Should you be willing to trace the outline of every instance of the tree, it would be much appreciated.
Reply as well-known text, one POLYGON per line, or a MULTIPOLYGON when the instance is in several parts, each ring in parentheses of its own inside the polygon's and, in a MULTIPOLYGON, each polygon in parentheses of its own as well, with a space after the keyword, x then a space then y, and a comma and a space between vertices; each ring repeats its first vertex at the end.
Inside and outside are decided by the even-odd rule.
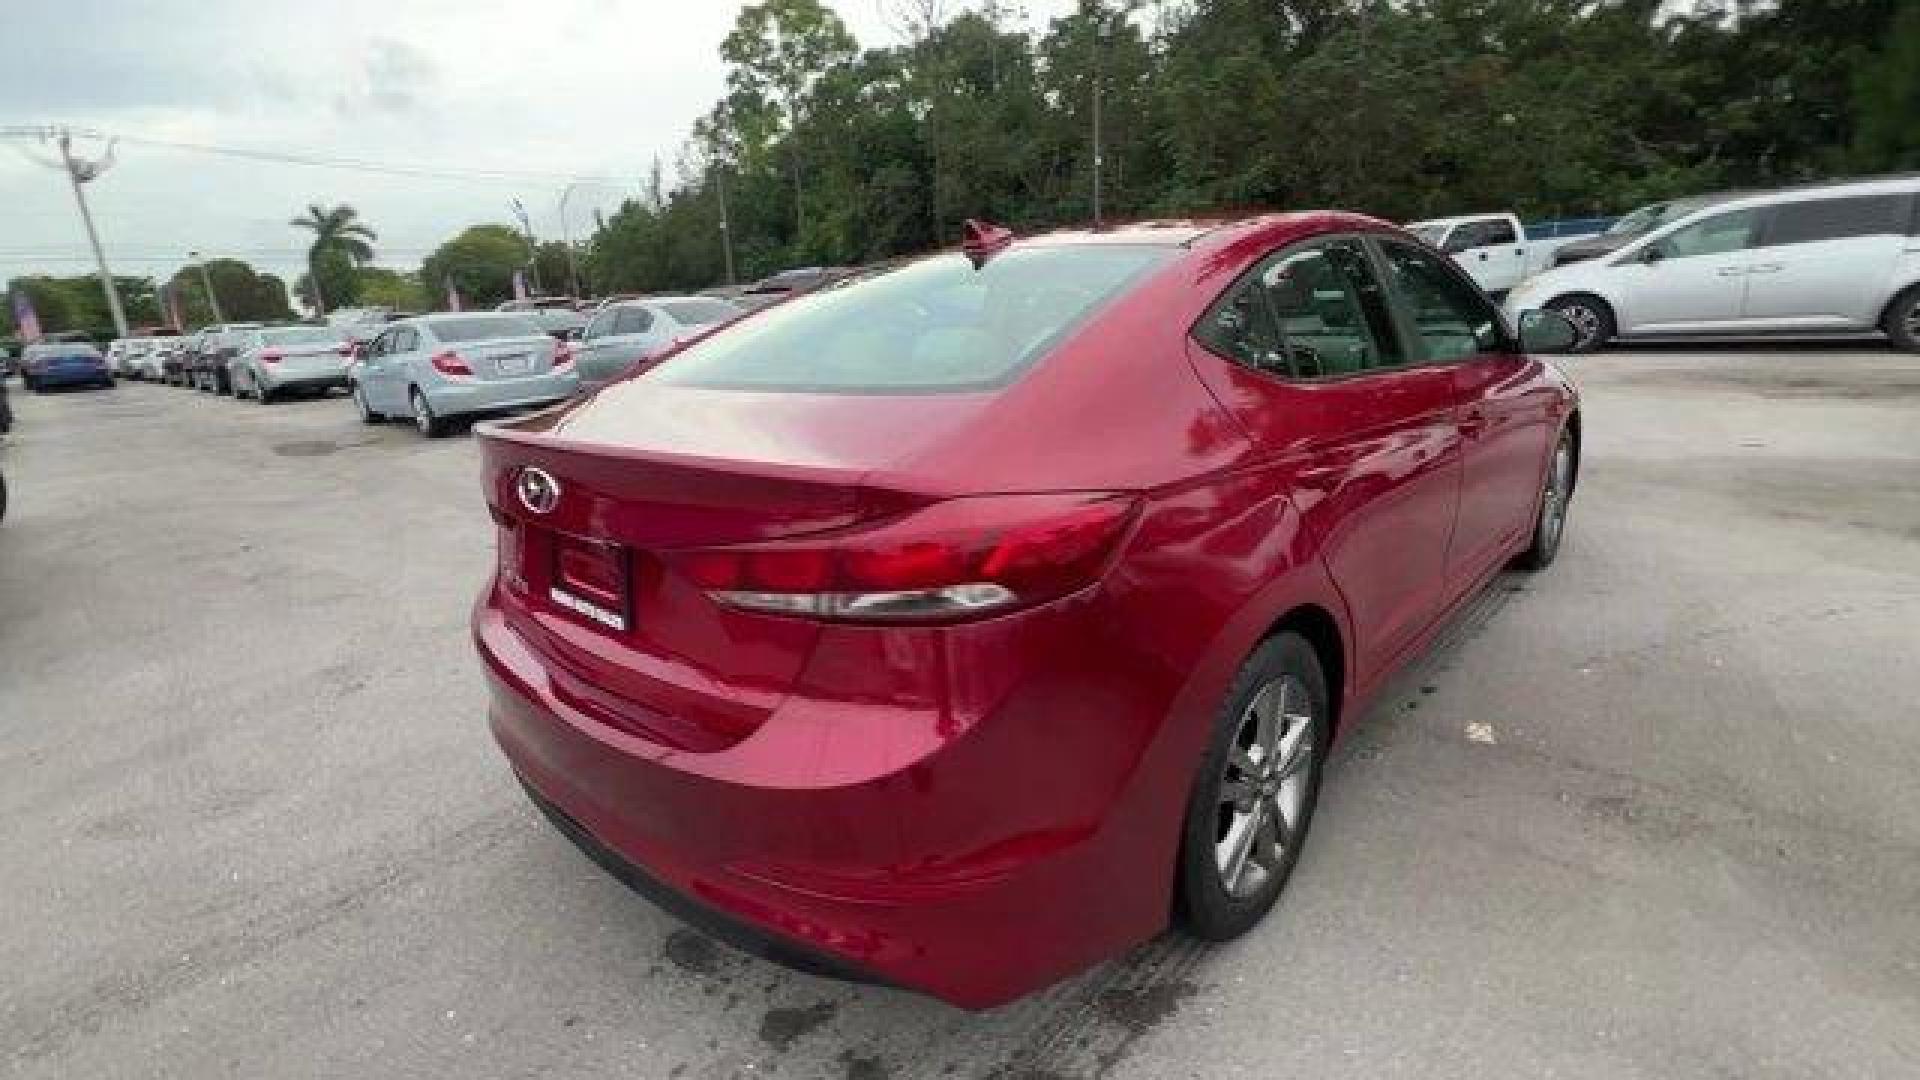
POLYGON ((512 275, 526 264, 525 238, 509 226, 496 224, 472 226, 440 246, 423 261, 420 276, 427 295, 444 298, 449 282, 457 290, 464 305, 489 307, 512 297, 512 275))
POLYGON ((211 324, 215 320, 206 294, 206 279, 210 279, 219 301, 220 313, 227 321, 278 322, 294 318, 285 283, 276 275, 258 273, 246 262, 230 259, 213 259, 206 262, 204 279, 199 266, 181 267, 169 281, 169 286, 180 307, 183 320, 189 328, 211 324))
POLYGON ((1853 90, 1853 106, 1858 125, 1853 148, 1857 167, 1870 170, 1920 169, 1920 3, 1910 3, 1895 14, 1880 52, 1856 72, 1853 90))
POLYGON ((358 212, 349 204, 340 204, 328 209, 315 202, 309 205, 305 214, 290 220, 292 226, 312 232, 314 239, 309 249, 309 280, 314 287, 311 298, 317 313, 324 315, 330 297, 335 307, 354 303, 357 280, 354 269, 375 257, 370 242, 377 239, 377 234, 358 218, 358 212))
POLYGON ((734 67, 727 77, 738 111, 758 119, 761 131, 774 129, 776 108, 786 126, 786 140, 792 175, 796 234, 804 225, 804 207, 800 141, 806 92, 816 79, 832 66, 852 60, 858 45, 838 16, 815 0, 765 0, 742 9, 732 30, 721 44, 721 57, 734 67))

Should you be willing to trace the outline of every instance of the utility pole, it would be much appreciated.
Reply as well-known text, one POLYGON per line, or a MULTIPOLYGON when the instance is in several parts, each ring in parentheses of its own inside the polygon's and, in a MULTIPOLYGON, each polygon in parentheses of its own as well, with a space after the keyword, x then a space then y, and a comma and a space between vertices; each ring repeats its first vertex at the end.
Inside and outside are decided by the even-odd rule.
MULTIPOLYGON (((222 313, 209 271, 199 252, 189 252, 189 258, 197 267, 207 294, 214 324, 221 324, 226 321, 222 313)), ((310 279, 312 274, 310 269, 310 279)))
POLYGON ((537 256, 537 243, 530 224, 530 217, 522 202, 517 196, 509 200, 510 209, 520 224, 527 245, 529 274, 531 278, 533 291, 537 294, 544 291, 539 276, 537 256))
POLYGON ((725 183, 725 163, 718 163, 714 171, 716 186, 719 202, 719 231, 721 235, 726 285, 730 288, 736 285, 736 280, 725 183))
POLYGON ((39 129, 41 142, 53 142, 59 151, 60 159, 58 163, 36 158, 43 164, 62 169, 69 179, 91 248, 117 336, 123 338, 130 336, 125 314, 117 288, 106 261, 84 193, 84 185, 96 179, 114 164, 113 150, 116 140, 110 140, 102 157, 96 160, 89 160, 75 156, 72 149, 73 132, 67 127, 39 129))
POLYGON ((1102 94, 1102 55, 1104 51, 1104 28, 1097 26, 1094 49, 1092 103, 1092 221, 1095 228, 1100 228, 1102 221, 1102 176, 1103 154, 1101 116, 1102 94))

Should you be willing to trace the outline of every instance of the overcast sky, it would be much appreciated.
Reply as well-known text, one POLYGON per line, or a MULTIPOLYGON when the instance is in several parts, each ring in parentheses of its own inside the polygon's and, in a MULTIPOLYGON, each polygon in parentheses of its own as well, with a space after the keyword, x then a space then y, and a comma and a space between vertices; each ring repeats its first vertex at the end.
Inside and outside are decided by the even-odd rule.
MULTIPOLYGON (((305 241, 286 222, 309 202, 352 203, 378 232, 378 262, 405 269, 464 226, 483 220, 510 222, 507 200, 520 197, 542 239, 560 236, 559 198, 569 176, 630 177, 625 187, 581 186, 567 204, 574 234, 584 237, 596 204, 609 211, 636 191, 656 153, 669 173, 692 122, 720 95, 725 74, 717 51, 741 4, 725 0, 210 0, 162 5, 132 0, 8 0, 0 48, 0 126, 64 123, 140 138, 388 163, 554 175, 511 182, 395 176, 234 159, 123 143, 113 169, 87 188, 95 219, 115 273, 166 277, 193 251, 245 259, 292 279, 301 269, 305 241)), ((73 199, 61 173, 30 162, 12 141, 0 140, 0 279, 27 273, 77 274, 93 270, 73 199)), ((880 0, 828 0, 866 47, 894 41, 880 0)), ((1072 0, 1025 0, 1034 26, 1073 7, 1072 0)))

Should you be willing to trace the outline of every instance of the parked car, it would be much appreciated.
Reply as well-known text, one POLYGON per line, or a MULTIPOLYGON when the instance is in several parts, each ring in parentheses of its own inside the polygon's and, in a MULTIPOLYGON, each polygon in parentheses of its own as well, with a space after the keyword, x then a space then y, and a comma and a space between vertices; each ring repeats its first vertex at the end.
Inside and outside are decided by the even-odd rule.
POLYGON ((562 340, 576 340, 588 322, 588 315, 569 307, 549 307, 521 313, 551 336, 562 340))
POLYGON ((1544 308, 1564 314, 1577 328, 1575 351, 1593 351, 1615 337, 1734 336, 1883 331, 1901 349, 1920 351, 1920 175, 1908 177, 1805 186, 1733 198, 1698 209, 1635 240, 1610 256, 1561 267, 1536 276, 1507 296, 1509 314, 1544 308))
POLYGON ((37 393, 56 387, 83 385, 113 387, 113 379, 105 358, 98 348, 87 342, 43 340, 26 346, 22 359, 22 378, 24 387, 37 393))
POLYGON ((746 310, 757 310, 797 294, 810 292, 834 281, 850 272, 848 267, 806 267, 786 270, 760 280, 740 291, 736 301, 746 310))
POLYGON ((544 296, 521 299, 512 299, 498 303, 495 311, 527 313, 543 311, 577 311, 583 302, 572 297, 556 296, 544 296))
POLYGON ((198 339, 184 361, 187 383, 204 392, 224 394, 232 393, 229 364, 237 353, 248 332, 262 327, 257 321, 225 324, 207 328, 198 339))
POLYGON ((135 339, 113 339, 105 350, 104 357, 109 373, 115 377, 124 377, 129 375, 128 362, 130 355, 135 347, 135 339))
POLYGON ((1740 193, 1726 192, 1664 201, 1643 206, 1619 218, 1604 231, 1590 236, 1582 237, 1562 246, 1555 251, 1552 265, 1559 266, 1601 257, 1654 230, 1704 208, 1735 197, 1740 193))
POLYGON ((931 257, 700 338, 649 371, 559 409, 481 428, 484 492, 500 529, 496 573, 472 613, 496 738, 535 803, 605 867, 674 910, 777 959, 909 987, 973 1008, 1007 1001, 1155 936, 1175 913, 1200 938, 1228 939, 1253 927, 1273 905, 1305 842, 1331 741, 1476 592, 1512 561, 1544 568, 1560 547, 1582 437, 1575 389, 1525 347, 1562 348, 1573 336, 1563 319, 1537 313, 1518 339, 1460 269, 1403 230, 1353 214, 1274 216, 1215 228, 1149 226, 1021 240, 981 226, 964 252, 931 257))
POLYGON ((729 301, 704 296, 668 297, 620 302, 600 309, 583 331, 576 353, 576 362, 583 388, 597 387, 630 370, 635 365, 713 327, 746 314, 743 308, 729 301))
POLYGON ((449 432, 452 420, 500 413, 550 404, 570 396, 579 386, 570 343, 554 339, 522 313, 452 313, 413 318, 392 324, 363 348, 350 373, 353 400, 364 422, 376 423, 388 417, 410 417, 423 435, 433 439, 449 432))
POLYGON ((266 327, 241 334, 237 351, 227 363, 227 381, 236 397, 250 397, 264 405, 289 392, 324 395, 333 388, 347 389, 352 348, 342 327, 322 325, 300 325, 294 326, 266 327))
POLYGON ((1425 220, 1408 224, 1408 229, 1451 257, 1485 291, 1496 298, 1530 276, 1553 265, 1558 250, 1576 241, 1572 238, 1531 238, 1519 217, 1508 212, 1425 220))
POLYGON ((141 340, 142 347, 135 355, 131 362, 131 373, 133 378, 146 381, 158 382, 166 380, 168 358, 175 355, 185 346, 185 339, 172 336, 158 336, 141 340))
MULTIPOLYGON (((12 429, 13 417, 4 376, 0 374, 0 436, 4 436, 12 429)), ((8 494, 4 471, 0 471, 0 521, 4 521, 7 508, 8 494)), ((0 441, 0 449, 4 448, 3 441, 0 441)))

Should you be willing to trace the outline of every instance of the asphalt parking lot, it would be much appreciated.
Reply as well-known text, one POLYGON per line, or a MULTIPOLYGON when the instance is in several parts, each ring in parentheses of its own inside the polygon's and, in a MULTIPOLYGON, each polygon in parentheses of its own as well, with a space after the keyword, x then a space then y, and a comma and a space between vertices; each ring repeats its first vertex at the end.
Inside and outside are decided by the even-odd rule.
POLYGON ((1244 941, 1207 949, 1170 937, 1035 998, 980 1016, 907 995, 794 975, 707 942, 627 892, 568 845, 527 804, 490 743, 464 619, 492 552, 469 439, 424 442, 405 426, 362 428, 343 399, 262 407, 149 385, 14 400, 21 423, 0 456, 14 496, 0 535, 0 1049, 15 1076, 449 1076, 1193 1078, 1261 1077, 1888 1077, 1920 1075, 1920 508, 1920 359, 1870 347, 1606 353, 1570 362, 1586 397, 1587 459, 1565 551, 1547 575, 1499 580, 1368 715, 1336 756, 1311 845, 1275 916, 1244 941))

